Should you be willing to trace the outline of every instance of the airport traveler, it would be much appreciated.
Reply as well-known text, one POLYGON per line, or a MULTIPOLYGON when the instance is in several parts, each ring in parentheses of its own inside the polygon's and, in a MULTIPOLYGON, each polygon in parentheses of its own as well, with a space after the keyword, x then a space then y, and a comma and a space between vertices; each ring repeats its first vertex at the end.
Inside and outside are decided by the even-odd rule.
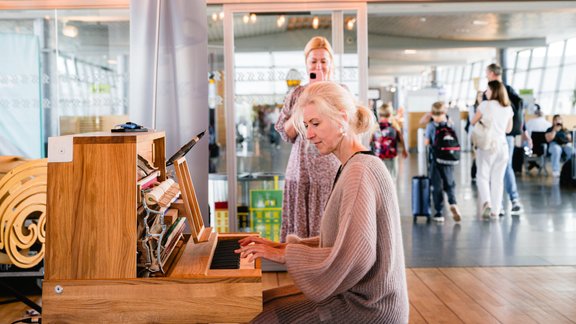
POLYGON ((561 161, 562 153, 564 153, 567 159, 571 158, 573 153, 571 133, 564 127, 562 117, 558 114, 553 116, 552 126, 546 130, 545 138, 548 143, 548 151, 551 155, 552 173, 555 178, 560 176, 561 161))

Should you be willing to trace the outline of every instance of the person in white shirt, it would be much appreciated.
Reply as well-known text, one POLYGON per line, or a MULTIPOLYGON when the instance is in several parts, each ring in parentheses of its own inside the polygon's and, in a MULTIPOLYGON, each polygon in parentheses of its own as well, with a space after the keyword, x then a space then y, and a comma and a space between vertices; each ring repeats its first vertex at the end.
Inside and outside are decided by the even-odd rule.
POLYGON ((475 125, 481 121, 485 126, 490 125, 489 135, 493 143, 488 149, 477 149, 477 179, 478 195, 481 208, 481 214, 484 219, 497 219, 501 209, 504 187, 504 176, 509 158, 506 134, 510 132, 512 128, 512 118, 514 113, 510 106, 510 102, 505 88, 502 82, 496 80, 488 82, 488 88, 486 92, 487 100, 483 101, 479 106, 471 124, 475 125))
POLYGON ((526 122, 525 126, 528 133, 528 136, 531 136, 532 132, 536 131, 537 132, 545 132, 551 127, 551 123, 547 120, 545 118, 540 106, 537 104, 535 104, 535 112, 536 118, 531 119, 526 122))

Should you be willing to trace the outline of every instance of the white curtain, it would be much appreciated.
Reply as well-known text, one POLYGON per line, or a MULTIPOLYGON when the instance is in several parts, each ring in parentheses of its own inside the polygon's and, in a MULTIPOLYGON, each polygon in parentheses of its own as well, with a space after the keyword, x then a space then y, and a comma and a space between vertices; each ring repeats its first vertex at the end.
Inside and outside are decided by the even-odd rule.
MULTIPOLYGON (((208 129, 208 96, 207 17, 205 0, 135 0, 131 2, 130 49, 130 96, 129 113, 131 121, 152 129, 153 92, 155 43, 157 10, 157 1, 161 1, 158 68, 156 130, 166 131, 166 154, 168 158, 198 133, 208 129)), ((208 133, 186 156, 205 223, 208 223, 208 133)))

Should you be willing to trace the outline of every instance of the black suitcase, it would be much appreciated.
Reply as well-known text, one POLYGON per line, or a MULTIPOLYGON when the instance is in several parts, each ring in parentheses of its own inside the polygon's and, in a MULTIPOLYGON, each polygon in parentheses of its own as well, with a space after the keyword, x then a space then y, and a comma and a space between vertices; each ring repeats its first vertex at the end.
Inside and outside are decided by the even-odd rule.
POLYGON ((426 216, 429 220, 431 215, 430 210, 430 198, 431 194, 430 185, 430 178, 426 176, 414 176, 412 179, 412 211, 415 221, 417 216, 426 216))

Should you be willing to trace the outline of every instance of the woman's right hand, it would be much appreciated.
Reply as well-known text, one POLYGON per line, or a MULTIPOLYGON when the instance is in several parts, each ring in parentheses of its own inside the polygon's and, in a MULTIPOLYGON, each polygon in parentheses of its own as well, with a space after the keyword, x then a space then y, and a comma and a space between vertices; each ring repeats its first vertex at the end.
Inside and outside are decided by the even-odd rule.
POLYGON ((265 245, 275 248, 284 248, 286 245, 286 243, 281 243, 273 241, 270 240, 265 238, 254 236, 248 236, 244 238, 239 240, 239 242, 241 246, 245 246, 251 244, 251 243, 265 245))

